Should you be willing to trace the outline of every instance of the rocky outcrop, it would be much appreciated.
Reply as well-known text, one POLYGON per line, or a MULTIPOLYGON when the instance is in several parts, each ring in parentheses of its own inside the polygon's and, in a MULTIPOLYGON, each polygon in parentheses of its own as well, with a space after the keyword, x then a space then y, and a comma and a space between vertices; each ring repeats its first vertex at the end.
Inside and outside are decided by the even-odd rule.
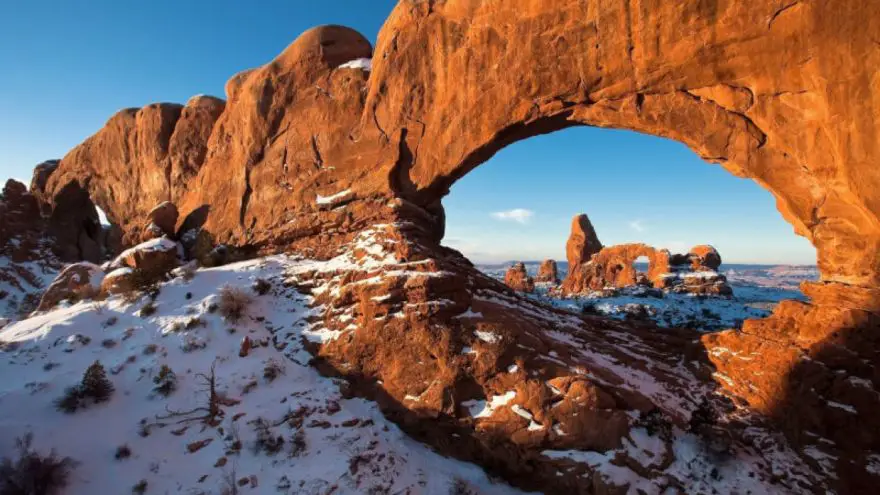
POLYGON ((693 271, 717 271, 722 262, 721 256, 713 246, 705 245, 699 245, 692 248, 687 255, 690 261, 693 271))
POLYGON ((657 280, 670 271, 668 251, 656 249, 644 244, 624 244, 604 248, 579 265, 570 265, 568 275, 562 286, 563 293, 570 294, 579 294, 601 290, 605 288, 618 288, 636 285, 640 282, 634 263, 641 257, 646 257, 649 262, 648 280, 657 280))
POLYGON ((524 292, 534 292, 535 286, 535 280, 528 274, 524 263, 520 262, 517 262, 509 268, 505 274, 504 280, 506 285, 517 291, 524 292))
POLYGON ((599 240, 594 228, 586 214, 581 214, 574 217, 572 221, 570 234, 566 244, 566 253, 569 269, 580 266, 583 263, 591 259, 592 256, 602 250, 603 246, 599 240))
MULTIPOLYGON (((80 262, 69 265, 62 270, 44 293, 37 309, 43 311, 51 309, 63 300, 77 301, 102 296, 135 292, 164 279, 173 270, 180 265, 182 247, 176 242, 166 237, 156 237, 124 251, 112 261, 100 266, 87 262, 80 262)), ((148 225, 174 225, 167 222, 174 205, 164 203, 154 208, 148 217, 148 225)))
POLYGON ((56 169, 60 163, 60 160, 55 159, 45 161, 37 165, 34 169, 29 190, 35 197, 39 204, 44 217, 50 216, 52 208, 51 203, 51 198, 46 189, 49 178, 56 169))
POLYGON ((725 277, 708 266, 720 267, 720 256, 715 249, 708 246, 698 246, 687 255, 671 254, 668 250, 655 248, 644 244, 625 244, 605 247, 581 265, 569 267, 568 275, 560 287, 560 292, 567 296, 583 294, 609 289, 645 285, 676 292, 704 295, 730 296, 733 292, 725 277), (640 273, 634 265, 641 257, 648 260, 648 273, 640 273), (704 257, 694 253, 706 253, 704 257))
POLYGON ((538 272, 535 278, 535 282, 555 285, 559 283, 558 270, 556 260, 548 259, 542 262, 539 267, 538 272))
POLYGON ((0 195, 0 240, 0 254, 14 262, 32 261, 45 227, 40 215, 39 205, 35 197, 30 193, 25 185, 11 179, 6 182, 0 195))
POLYGON ((95 297, 100 291, 102 281, 104 277, 104 273, 99 266, 86 262, 80 262, 65 267, 46 290, 41 299, 37 311, 45 311, 51 309, 63 300, 74 302, 95 297))
POLYGON ((180 265, 179 247, 178 243, 164 237, 150 240, 128 249, 122 253, 109 265, 109 269, 128 267, 153 277, 164 275, 180 265))
POLYGON ((560 311, 525 297, 483 274, 468 270, 457 252, 436 250, 429 244, 413 241, 411 226, 383 224, 362 233, 324 267, 302 271, 287 281, 313 297, 321 312, 307 333, 324 373, 346 377, 354 391, 376 401, 408 433, 445 453, 474 461, 520 486, 549 493, 615 493, 637 484, 650 494, 672 485, 686 493, 698 486, 712 486, 712 465, 707 454, 689 457, 680 450, 686 444, 733 454, 724 464, 754 473, 751 477, 720 475, 734 484, 750 479, 764 490, 788 491, 825 486, 825 478, 792 451, 760 417, 734 407, 726 397, 714 393, 717 387, 696 331, 641 326, 636 320, 624 323, 560 311), (582 455, 597 456, 621 477, 602 474, 602 466, 580 461, 582 455), (694 463, 685 475, 673 467, 685 458, 694 463), (754 446, 773 454, 763 458, 754 446), (747 452, 753 461, 745 461, 740 452, 747 452), (784 476, 772 474, 785 465, 784 476))
MULTIPOLYGON (((540 369, 540 379, 517 387, 518 406, 540 420, 555 393, 544 385, 548 380, 571 375, 571 366, 604 376, 618 411, 665 407, 679 417, 695 416, 696 406, 669 408, 668 403, 695 384, 720 386, 735 400, 756 396, 728 373, 708 382, 678 376, 679 354, 694 335, 663 345, 644 335, 630 352, 637 356, 660 349, 655 361, 635 363, 643 392, 626 387, 634 369, 613 369, 607 355, 622 363, 634 358, 612 349, 635 331, 586 319, 574 332, 581 347, 557 348, 545 330, 568 317, 514 304, 488 288, 472 267, 439 246, 445 223, 441 200, 455 182, 512 142, 579 124, 632 130, 682 141, 700 156, 771 190, 784 217, 817 247, 825 295, 804 306, 779 305, 778 315, 757 324, 783 332, 796 327, 798 341, 759 339, 748 324, 741 333, 724 334, 724 347, 705 342, 710 353, 725 347, 769 366, 762 372, 793 385, 777 389, 799 403, 793 408, 783 396, 768 414, 782 424, 835 424, 823 413, 827 406, 803 398, 814 378, 828 391, 851 377, 875 376, 876 324, 862 297, 880 286, 880 176, 875 172, 880 153, 877 136, 874 67, 880 65, 875 33, 880 32, 880 5, 876 2, 657 2, 635 8, 628 2, 520 2, 452 0, 444 2, 400 2, 384 26, 373 51, 363 35, 333 25, 308 31, 267 65, 235 75, 226 86, 227 104, 211 101, 211 111, 189 111, 180 105, 160 104, 119 112, 95 135, 66 155, 40 190, 62 255, 80 259, 94 256, 92 200, 124 231, 124 245, 136 244, 140 222, 157 203, 172 200, 181 210, 180 224, 209 252, 218 244, 250 254, 287 250, 311 257, 332 258, 375 225, 391 226, 396 268, 379 276, 381 294, 359 285, 325 296, 327 322, 338 318, 337 309, 355 300, 357 323, 336 322, 336 331, 355 324, 352 340, 327 343, 315 350, 335 371, 352 379, 359 394, 370 390, 407 430, 441 448, 452 432, 463 433, 454 453, 489 464, 526 486, 576 493, 582 478, 539 456, 551 432, 535 433, 521 414, 494 430, 490 422, 446 420, 461 410, 450 398, 487 401, 511 391, 504 366, 517 356, 540 369), (565 367, 541 364, 508 344, 508 338, 556 354, 565 367), (778 359, 818 351, 827 346, 831 373, 815 373, 806 359, 778 359), (502 336, 498 350, 472 335, 488 331, 502 336), (656 397, 647 392, 659 381, 680 383, 656 397), (373 58, 372 71, 346 65, 347 60, 373 58), (173 174, 175 157, 186 157, 185 173, 173 174), (860 356, 842 365, 833 361, 842 355, 860 356), (839 336, 822 337, 827 328, 836 328, 839 336), (434 274, 408 278, 419 269, 434 274), (404 317, 375 320, 393 312, 404 317)), ((880 451, 877 439, 861 432, 875 425, 861 415, 860 396, 834 392, 838 401, 860 413, 846 423, 858 432, 838 439, 833 473, 815 468, 814 489, 865 492, 878 482, 866 453, 880 451)), ((789 440, 801 450, 815 443, 789 427, 789 440)), ((594 276, 619 279, 621 271, 606 263, 594 276)), ((603 479, 584 472, 596 491, 611 490, 603 479)), ((712 367, 695 359, 696 369, 712 367)))
POLYGON ((55 257, 49 248, 51 242, 46 236, 46 221, 41 217, 38 199, 24 185, 14 180, 8 180, 0 194, 0 317, 16 317, 30 313, 37 307, 42 293, 62 267, 62 263, 55 257))
POLYGON ((826 460, 816 469, 837 473, 841 480, 837 487, 843 493, 869 493, 877 475, 866 474, 864 466, 876 466, 880 427, 880 343, 877 331, 880 327, 880 290, 842 286, 838 284, 804 282, 801 289, 811 300, 810 304, 798 301, 781 301, 770 317, 762 320, 746 320, 741 331, 730 330, 702 337, 718 381, 726 393, 773 419, 793 442, 816 458, 826 460))

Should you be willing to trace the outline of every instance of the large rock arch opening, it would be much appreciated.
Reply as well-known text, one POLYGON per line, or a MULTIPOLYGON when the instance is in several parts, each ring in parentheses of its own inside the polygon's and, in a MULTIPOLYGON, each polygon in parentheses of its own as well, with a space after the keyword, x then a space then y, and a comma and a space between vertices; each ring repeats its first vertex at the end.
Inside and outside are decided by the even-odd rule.
POLYGON ((730 2, 696 2, 684 3, 642 2, 637 6, 561 1, 512 6, 499 2, 459 2, 415 6, 403 1, 384 28, 375 52, 385 58, 377 60, 370 100, 376 105, 375 116, 385 129, 406 128, 407 148, 419 151, 406 170, 398 192, 426 206, 447 192, 453 182, 512 142, 575 125, 590 125, 634 130, 682 141, 708 162, 717 163, 738 176, 751 178, 772 192, 784 217, 817 247, 823 279, 851 285, 876 286, 879 282, 877 203, 862 182, 865 153, 874 146, 870 138, 848 144, 852 124, 868 135, 876 135, 871 112, 855 96, 872 86, 868 79, 849 80, 847 88, 825 83, 862 71, 856 59, 829 59, 824 52, 849 40, 872 57, 880 57, 869 41, 867 26, 858 26, 856 9, 803 4, 787 9, 773 1, 747 7, 730 2), (842 112, 853 116, 849 123, 829 122, 824 116, 842 112), (427 50, 425 57, 391 56, 396 52, 411 53, 427 50), (826 21, 830 16, 840 22, 833 27, 826 21), (843 33, 842 24, 854 28, 843 33))

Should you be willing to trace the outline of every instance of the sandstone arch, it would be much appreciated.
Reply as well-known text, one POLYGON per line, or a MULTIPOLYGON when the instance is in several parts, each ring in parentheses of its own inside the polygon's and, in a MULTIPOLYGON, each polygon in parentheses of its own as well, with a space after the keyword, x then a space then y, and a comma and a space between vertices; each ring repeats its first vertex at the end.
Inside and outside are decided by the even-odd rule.
MULTIPOLYGON (((49 179, 45 192, 53 208, 73 181, 86 190, 129 235, 154 205, 170 199, 180 208, 182 221, 209 212, 197 222, 215 241, 263 252, 290 250, 325 259, 374 223, 388 228, 402 260, 418 257, 434 270, 443 269, 452 276, 403 288, 406 280, 394 280, 395 296, 421 308, 439 297, 452 302, 427 315, 378 324, 372 313, 389 311, 362 291, 345 295, 363 306, 365 331, 351 343, 328 344, 321 353, 362 367, 349 370, 370 378, 392 373, 386 393, 402 400, 407 377, 400 374, 418 355, 437 369, 436 376, 456 377, 456 360, 430 359, 458 353, 463 324, 451 316, 475 304, 476 275, 460 256, 440 248, 444 219, 440 201, 453 183, 510 142, 576 125, 615 127, 659 135, 684 142, 700 156, 740 176, 752 178, 775 194, 782 215, 817 247, 823 283, 806 286, 812 303, 786 302, 770 319, 746 324, 742 332, 725 332, 702 339, 717 370, 735 378, 733 385, 720 382, 759 410, 773 413, 774 380, 782 378, 819 343, 832 342, 837 332, 876 335, 880 296, 880 128, 875 121, 880 112, 880 3, 849 0, 818 2, 704 0, 616 2, 573 0, 402 0, 390 15, 373 50, 359 33, 332 25, 307 31, 270 64, 235 75, 226 86, 227 102, 206 99, 204 112, 164 103, 118 113, 101 131, 68 154, 49 179), (407 344, 406 351, 378 356, 371 334, 407 344), (744 348, 757 356, 752 367, 713 351, 744 348), (344 66, 347 59, 372 57, 372 72, 344 66), (770 363, 760 383, 749 373, 763 363, 770 363)), ((498 308, 484 302, 476 309, 493 328, 524 334, 533 330, 526 318, 506 318, 498 308)), ((423 407, 436 414, 449 413, 447 398, 461 392, 450 378, 428 393, 423 407)), ((809 375, 822 377, 819 397, 846 401, 830 365, 809 375)), ((815 407, 795 408, 781 421, 797 421, 823 407, 818 399, 815 407)), ((876 339, 858 339, 864 355, 876 356, 876 339)), ((875 372, 872 364, 846 371, 863 378, 875 372)), ((601 332, 591 331, 590 346, 606 345, 601 332)), ((877 429, 877 414, 863 416, 863 427, 877 429)), ((852 435, 832 438, 844 450, 852 446, 852 435)))
POLYGON ((406 133, 418 155, 406 174, 410 188, 399 191, 426 206, 448 191, 450 184, 510 142, 577 124, 624 128, 671 138, 685 143, 707 161, 718 163, 738 176, 751 177, 774 194, 784 217, 817 247, 823 280, 875 287, 880 281, 878 202, 874 191, 880 177, 867 169, 876 153, 874 115, 877 111, 876 74, 862 74, 862 57, 880 61, 880 50, 870 40, 870 28, 878 26, 880 7, 859 13, 857 2, 800 3, 786 10, 782 1, 747 5, 721 1, 670 3, 657 1, 609 4, 561 1, 510 4, 502 2, 429 2, 418 6, 402 2, 387 23, 378 43, 376 69, 368 103, 385 129, 418 129, 422 138, 406 133), (418 52, 423 44, 426 57, 392 56, 396 53, 418 52), (836 49, 848 43, 862 49, 840 54, 836 49), (832 115, 848 115, 847 119, 827 119, 832 115))
MULTIPOLYGON (((112 216, 138 219, 158 202, 173 199, 182 205, 182 214, 210 203, 213 212, 207 224, 220 242, 269 248, 316 244, 307 240, 321 230, 358 231, 371 221, 401 214, 370 207, 346 216, 318 211, 313 198, 351 189, 351 201, 401 196, 435 218, 434 237, 442 234, 440 199, 454 182, 510 142, 579 124, 629 129, 680 140, 708 161, 718 163, 737 175, 752 178, 774 193, 783 216, 816 245, 823 280, 866 287, 880 286, 879 174, 874 166, 880 129, 873 124, 880 105, 876 92, 880 49, 871 37, 879 22, 880 6, 848 0, 820 3, 768 1, 750 5, 721 1, 605 3, 570 0, 518 3, 467 0, 415 2, 406 0, 392 12, 378 39, 372 72, 339 69, 342 60, 372 55, 368 41, 352 30, 331 26, 306 32, 269 65, 234 76, 227 85, 227 102, 201 97, 183 107, 165 104, 119 112, 98 134, 66 156, 49 190, 57 191, 71 177, 92 176, 116 196, 100 202, 112 216), (130 183, 144 193, 133 198, 130 183)), ((339 242, 330 236, 322 244, 339 242)))
POLYGON ((622 244, 604 248, 592 256, 591 266, 569 265, 569 275, 565 280, 562 286, 563 291, 570 293, 578 293, 588 290, 601 290, 608 285, 612 287, 623 287, 636 285, 638 281, 638 273, 634 265, 636 261, 642 258, 646 259, 648 263, 647 280, 661 287, 658 282, 662 276, 670 271, 670 254, 668 250, 662 250, 643 244, 622 244))

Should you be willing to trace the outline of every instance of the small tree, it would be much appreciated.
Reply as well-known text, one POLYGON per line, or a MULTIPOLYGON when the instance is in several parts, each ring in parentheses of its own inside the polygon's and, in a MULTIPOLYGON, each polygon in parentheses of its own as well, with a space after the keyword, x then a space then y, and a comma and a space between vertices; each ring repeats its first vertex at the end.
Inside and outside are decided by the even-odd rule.
POLYGON ((221 401, 219 394, 217 392, 217 387, 215 371, 216 360, 212 365, 209 374, 200 373, 195 376, 203 381, 203 388, 202 392, 207 393, 208 397, 206 406, 200 406, 187 411, 171 410, 166 407, 168 414, 164 415, 157 415, 156 419, 160 421, 166 420, 175 417, 184 417, 178 423, 193 421, 201 421, 209 425, 215 426, 218 417, 222 416, 221 401), (197 416, 192 416, 197 413, 202 413, 197 416))
POLYGON ((98 360, 88 367, 85 372, 80 386, 82 394, 87 397, 91 397, 96 403, 107 401, 115 390, 113 384, 107 377, 105 369, 98 360))
POLYGON ((153 381, 156 385, 153 390, 157 393, 165 397, 168 396, 176 390, 176 384, 177 380, 176 375, 170 367, 163 364, 160 369, 159 373, 153 378, 153 381))
POLYGON ((87 399, 91 399, 94 403, 98 403, 107 401, 114 391, 114 387, 111 381, 107 378, 106 371, 99 361, 96 361, 86 369, 79 385, 66 388, 64 395, 55 401, 55 405, 58 410, 70 414, 76 412, 77 410, 88 406, 87 399))

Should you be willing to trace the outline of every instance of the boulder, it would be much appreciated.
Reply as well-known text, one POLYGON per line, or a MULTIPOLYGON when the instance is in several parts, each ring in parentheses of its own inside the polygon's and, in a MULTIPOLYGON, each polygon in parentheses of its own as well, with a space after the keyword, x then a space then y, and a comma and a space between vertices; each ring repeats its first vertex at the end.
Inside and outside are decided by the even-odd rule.
POLYGON ((105 275, 100 287, 100 293, 104 295, 108 295, 128 293, 136 289, 138 277, 136 271, 130 267, 122 267, 113 270, 105 275))
POLYGON ((109 265, 113 269, 129 267, 138 271, 149 277, 159 277, 168 273, 181 264, 179 255, 180 247, 175 241, 162 237, 147 241, 124 251, 109 265))
POLYGON ((505 275, 505 283, 514 290, 524 292, 533 292, 535 288, 535 283, 533 278, 528 275, 525 264, 521 262, 517 262, 513 266, 509 268, 505 275))
POLYGON ((725 276, 714 271, 701 270, 694 272, 687 272, 680 275, 678 284, 673 285, 673 291, 698 295, 717 296, 733 296, 733 289, 728 283, 725 276))
POLYGON ((104 276, 104 273, 99 266, 88 262, 80 262, 68 266, 64 268, 43 294, 37 309, 39 311, 45 311, 54 307, 63 300, 75 301, 92 298, 99 294, 104 276))
POLYGON ((534 281, 540 283, 559 284, 558 269, 556 261, 551 259, 548 259, 543 261, 539 267, 537 275, 534 281))
POLYGON ((570 234, 566 246, 566 252, 569 269, 570 272, 577 269, 580 264, 589 261, 593 255, 598 253, 603 247, 599 240, 594 228, 586 214, 581 214, 574 217, 572 221, 570 234))
POLYGON ((704 270, 709 271, 716 271, 720 266, 722 262, 721 256, 713 246, 707 245, 699 245, 694 247, 689 251, 688 256, 689 260, 694 271, 700 271, 704 270))
POLYGON ((164 235, 171 236, 175 236, 175 230, 179 214, 176 206, 166 200, 153 208, 147 215, 147 226, 145 230, 151 232, 158 233, 158 236, 164 235))

